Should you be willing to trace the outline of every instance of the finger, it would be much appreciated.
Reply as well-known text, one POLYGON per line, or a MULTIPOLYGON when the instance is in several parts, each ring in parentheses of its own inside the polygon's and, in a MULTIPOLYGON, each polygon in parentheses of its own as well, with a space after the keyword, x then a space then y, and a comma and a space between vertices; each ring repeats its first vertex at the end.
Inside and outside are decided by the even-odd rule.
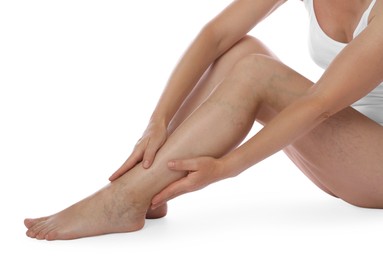
POLYGON ((159 193, 153 197, 152 202, 152 208, 154 209, 164 204, 168 201, 188 192, 190 192, 190 186, 191 186, 187 179, 187 177, 185 177, 181 179, 175 182, 174 182, 165 188, 159 193))
POLYGON ((163 144, 163 142, 156 140, 158 141, 153 141, 153 139, 150 139, 144 153, 143 158, 143 167, 147 169, 148 168, 151 166, 157 153, 159 149, 163 144))
POLYGON ((152 164, 154 160, 154 158, 157 152, 158 148, 157 146, 154 147, 152 146, 146 148, 143 158, 143 167, 146 169, 148 169, 152 164))
POLYGON ((198 159, 187 159, 183 160, 173 160, 168 162, 168 166, 171 170, 180 171, 196 171, 200 168, 199 167, 198 159))
POLYGON ((118 170, 110 176, 109 180, 112 181, 116 180, 118 178, 124 174, 137 164, 141 159, 142 157, 142 152, 137 150, 135 150, 118 170))
POLYGON ((109 177, 109 181, 112 182, 114 181, 123 175, 123 173, 116 172, 114 173, 109 177))

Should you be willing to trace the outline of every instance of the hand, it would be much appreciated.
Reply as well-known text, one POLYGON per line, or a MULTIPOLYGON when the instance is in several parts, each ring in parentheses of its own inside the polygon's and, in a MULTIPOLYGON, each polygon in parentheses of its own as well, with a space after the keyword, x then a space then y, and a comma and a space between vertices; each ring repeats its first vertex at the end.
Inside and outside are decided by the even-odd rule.
POLYGON ((167 131, 167 127, 163 124, 152 122, 150 122, 142 137, 139 140, 135 146, 134 150, 125 162, 114 174, 110 176, 109 180, 113 181, 120 177, 132 168, 138 163, 142 161, 142 164, 145 169, 149 168, 154 160, 156 153, 165 142, 168 135, 167 131))
POLYGON ((184 160, 176 160, 168 162, 168 166, 171 170, 178 171, 186 171, 187 175, 183 178, 169 185, 152 199, 152 204, 151 208, 154 209, 165 204, 169 200, 186 193, 195 191, 203 188, 214 182, 218 181, 227 177, 224 171, 225 168, 223 164, 222 160, 209 157, 201 157, 197 158, 184 160))

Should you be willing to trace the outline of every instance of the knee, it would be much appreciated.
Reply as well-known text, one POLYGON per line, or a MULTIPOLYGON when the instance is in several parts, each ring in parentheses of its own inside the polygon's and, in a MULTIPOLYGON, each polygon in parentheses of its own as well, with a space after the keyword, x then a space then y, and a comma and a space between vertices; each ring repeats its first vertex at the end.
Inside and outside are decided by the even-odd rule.
POLYGON ((265 66, 268 59, 269 61, 270 57, 270 56, 258 53, 251 53, 247 55, 246 55, 239 60, 236 65, 239 66, 245 67, 247 68, 265 66))
POLYGON ((272 68, 276 66, 272 64, 275 62, 275 59, 267 55, 256 53, 252 54, 250 54, 245 56, 238 61, 235 65, 235 68, 241 71, 246 73, 250 76, 267 76, 272 69, 272 68))
POLYGON ((246 54, 258 54, 267 56, 272 57, 276 59, 277 58, 275 54, 260 40, 254 36, 246 35, 240 41, 239 40, 235 46, 236 47, 246 54))
POLYGON ((266 86, 267 86, 275 70, 275 60, 269 56, 261 54, 249 54, 244 57, 237 62, 233 68, 232 74, 234 78, 241 81, 241 83, 247 83, 243 85, 247 85, 257 89, 257 91, 266 86))

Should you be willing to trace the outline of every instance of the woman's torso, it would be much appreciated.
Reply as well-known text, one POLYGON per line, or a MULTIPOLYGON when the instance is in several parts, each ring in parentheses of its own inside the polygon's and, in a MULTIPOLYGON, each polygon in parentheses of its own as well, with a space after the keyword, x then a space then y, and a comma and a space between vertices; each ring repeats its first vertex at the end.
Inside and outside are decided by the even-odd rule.
MULTIPOLYGON (((373 8, 377 0, 360 1, 358 7, 352 6, 349 10, 345 10, 343 14, 335 8, 331 8, 331 4, 335 5, 340 3, 331 2, 335 0, 303 0, 309 13, 309 37, 308 41, 310 54, 314 61, 325 70, 339 52, 353 39, 359 35, 368 25, 370 19, 373 14, 373 8)), ((369 117, 383 126, 383 83, 378 86, 366 96, 356 102, 352 105, 355 109, 369 117)), ((342 8, 347 8, 347 5, 342 8)))

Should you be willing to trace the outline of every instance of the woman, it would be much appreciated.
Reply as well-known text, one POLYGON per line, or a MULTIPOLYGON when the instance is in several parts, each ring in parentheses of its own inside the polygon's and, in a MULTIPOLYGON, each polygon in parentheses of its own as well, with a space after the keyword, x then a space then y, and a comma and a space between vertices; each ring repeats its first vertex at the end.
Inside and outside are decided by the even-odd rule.
POLYGON ((283 150, 300 169, 322 190, 351 204, 362 207, 377 208, 383 207, 383 119, 383 0, 304 0, 310 15, 310 49, 315 60, 326 69, 319 81, 314 83, 281 63, 275 55, 257 39, 245 35, 257 24, 285 2, 284 0, 236 0, 204 27, 182 58, 172 74, 151 118, 149 125, 128 160, 110 177, 111 183, 94 194, 58 213, 48 217, 25 220, 28 237, 40 239, 70 239, 116 232, 128 232, 143 228, 145 218, 156 218, 165 216, 167 210, 166 201, 186 192, 194 191, 217 181, 234 176, 278 151, 283 150), (263 125, 263 129, 242 145, 237 147, 249 131, 255 120, 263 125))

